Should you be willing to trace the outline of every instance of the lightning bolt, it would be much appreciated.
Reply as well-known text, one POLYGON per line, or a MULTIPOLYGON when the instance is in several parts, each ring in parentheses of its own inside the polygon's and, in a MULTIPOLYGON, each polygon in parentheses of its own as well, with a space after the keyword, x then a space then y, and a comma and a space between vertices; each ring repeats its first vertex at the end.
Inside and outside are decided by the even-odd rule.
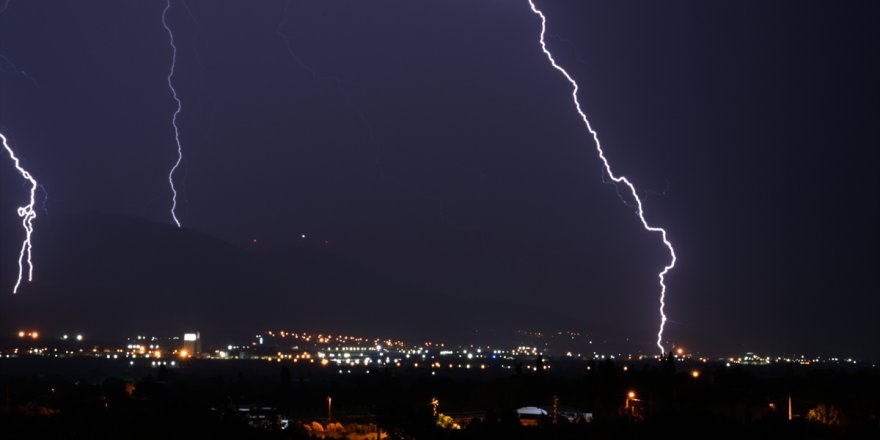
MULTIPOLYGON (((39 83, 24 70, 19 68, 13 61, 4 55, 0 53, 0 73, 5 73, 9 72, 15 75, 18 75, 32 82, 34 86, 40 87, 39 83)), ((3 15, 9 7, 11 0, 7 0, 0 4, 0 15, 3 15)))
POLYGON ((290 18, 289 8, 291 2, 288 0, 285 4, 282 21, 277 25, 275 32, 284 41, 286 49, 289 55, 298 65, 309 73, 313 80, 325 80, 334 82, 337 88, 341 90, 343 80, 334 76, 328 76, 319 74, 316 70, 303 60, 293 49, 290 39, 287 34, 284 33, 284 29, 287 25, 290 18))
POLYGON ((376 142, 374 130, 372 125, 366 115, 345 90, 345 86, 352 86, 349 82, 344 79, 337 76, 321 74, 301 57, 295 52, 290 38, 283 30, 288 27, 290 19, 290 8, 291 0, 286 0, 282 15, 282 21, 276 26, 275 33, 284 42, 285 48, 290 58, 298 65, 310 75, 313 81, 324 81, 333 83, 338 94, 351 110, 355 113, 367 132, 369 141, 368 142, 374 146, 376 161, 376 166, 380 176, 384 174, 382 167, 380 147, 376 142))
POLYGON ((177 107, 173 114, 172 119, 178 156, 168 175, 169 184, 172 191, 172 206, 170 212, 174 222, 179 228, 182 225, 176 215, 177 199, 177 191, 175 187, 173 177, 175 172, 182 162, 182 148, 180 140, 179 128, 177 124, 177 119, 182 107, 182 103, 172 82, 175 71, 176 64, 177 48, 174 42, 174 35, 166 20, 167 13, 171 6, 171 0, 167 0, 166 5, 162 14, 162 24, 168 34, 170 44, 172 51, 172 58, 170 68, 167 77, 167 83, 177 107))
POLYGON ((31 254, 32 247, 31 242, 31 237, 33 230, 33 221, 37 215, 34 208, 35 204, 35 197, 38 186, 37 182, 28 171, 21 167, 19 159, 9 145, 6 137, 0 132, 0 138, 5 149, 8 153, 13 162, 15 167, 25 180, 31 184, 30 195, 30 203, 17 209, 17 213, 22 219, 22 225, 25 231, 25 238, 22 245, 18 262, 19 272, 17 280, 13 289, 13 294, 17 293, 24 274, 24 262, 26 258, 28 269, 28 282, 32 281, 33 277, 33 266, 31 254))
POLYGON ((624 184, 629 190, 634 200, 637 214, 643 226, 647 231, 660 234, 663 243, 669 251, 670 261, 658 275, 660 288, 659 311, 661 318, 659 329, 657 335, 657 345, 662 355, 665 351, 662 342, 664 329, 667 319, 665 312, 666 286, 665 277, 675 266, 677 258, 673 247, 667 236, 667 231, 661 227, 651 226, 646 220, 642 202, 633 183, 623 175, 615 175, 600 143, 597 132, 593 129, 586 115, 582 109, 578 97, 579 86, 569 73, 557 63, 552 54, 547 48, 545 41, 546 25, 546 17, 535 5, 533 0, 528 0, 532 12, 540 18, 541 23, 540 46, 553 68, 559 71, 572 86, 572 98, 577 111, 594 141, 599 157, 603 164, 605 172, 611 180, 617 184, 624 184))

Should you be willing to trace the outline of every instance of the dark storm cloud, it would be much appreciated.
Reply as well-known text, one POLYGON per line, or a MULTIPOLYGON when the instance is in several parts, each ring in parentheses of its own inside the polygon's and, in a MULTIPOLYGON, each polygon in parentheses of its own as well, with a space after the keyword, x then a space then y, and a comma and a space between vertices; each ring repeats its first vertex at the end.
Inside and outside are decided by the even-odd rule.
MULTIPOLYGON (((176 85, 183 101, 180 123, 184 152, 180 217, 185 226, 245 247, 255 237, 263 247, 302 246, 301 234, 327 246, 320 247, 415 287, 417 301, 450 303, 465 308, 541 306, 533 321, 553 328, 555 314, 573 315, 584 328, 611 328, 614 337, 632 339, 649 352, 658 321, 656 274, 665 262, 664 248, 602 180, 600 162, 571 104, 568 83, 547 63, 536 42, 540 24, 524 2, 291 2, 285 19, 285 2, 175 1, 169 18, 179 45, 176 85)), ((877 321, 878 173, 878 6, 867 4, 644 2, 605 4, 568 1, 541 3, 548 18, 550 48, 581 85, 580 97, 616 171, 632 179, 644 193, 649 220, 668 229, 681 260, 669 280, 669 340, 708 351, 745 350, 835 351, 879 355, 862 338, 880 332, 877 321)), ((0 129, 13 137, 28 167, 50 191, 50 214, 38 218, 36 252, 53 248, 39 237, 64 217, 97 210, 170 223, 170 190, 165 179, 175 156, 170 120, 174 105, 165 83, 171 53, 160 19, 164 1, 90 2, 14 1, 0 18, 0 51, 34 80, 0 71, 0 129)), ((1 167, 2 279, 8 285, 20 234, 14 210, 22 196, 20 180, 10 167, 1 167)), ((228 301, 246 294, 233 289, 191 293, 208 301, 228 301)), ((486 327, 518 326, 503 314, 487 315, 486 327)), ((36 304, 47 305, 64 292, 43 291, 36 304)))

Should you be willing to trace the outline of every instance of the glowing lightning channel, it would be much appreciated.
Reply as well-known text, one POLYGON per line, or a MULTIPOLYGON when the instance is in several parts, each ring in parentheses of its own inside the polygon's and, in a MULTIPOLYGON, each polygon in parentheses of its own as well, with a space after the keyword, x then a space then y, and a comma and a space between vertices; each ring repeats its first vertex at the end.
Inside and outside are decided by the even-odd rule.
POLYGON ((671 257, 670 261, 658 275, 660 287, 660 305, 659 309, 661 317, 660 327, 657 336, 657 343, 662 355, 665 351, 662 343, 663 333, 667 317, 665 313, 665 297, 666 291, 665 276, 674 268, 676 261, 676 256, 673 246, 667 238, 667 233, 665 229, 649 225, 645 218, 643 205, 634 185, 624 176, 616 176, 613 172, 603 150, 596 131, 592 127, 578 100, 578 94, 579 86, 565 69, 558 65, 552 54, 547 48, 544 37, 546 32, 546 17, 535 5, 533 0, 528 0, 533 13, 540 17, 541 23, 540 45, 552 66, 561 73, 573 87, 572 96, 577 111, 594 140, 599 156, 610 179, 619 184, 623 183, 628 187, 636 203, 637 213, 644 228, 651 232, 660 233, 664 244, 668 249, 671 257))
POLYGON ((166 20, 167 13, 171 6, 171 0, 167 0, 166 5, 162 14, 162 23, 168 34, 172 51, 172 59, 171 64, 167 78, 167 83, 177 107, 173 115, 172 120, 177 148, 178 156, 168 175, 169 184, 172 191, 172 202, 171 215, 176 225, 181 228, 181 224, 176 215, 177 199, 177 192, 174 185, 173 176, 175 172, 182 162, 182 149, 177 122, 178 116, 182 108, 182 104, 173 85, 172 79, 175 72, 177 48, 174 42, 174 35, 166 20))
POLYGON ((5 149, 14 163, 15 167, 25 180, 31 183, 30 196, 30 203, 17 209, 17 213, 22 219, 22 225, 25 231, 25 238, 22 245, 18 262, 19 270, 19 274, 13 290, 13 294, 17 293, 23 277, 24 269, 24 260, 27 259, 28 273, 28 282, 32 281, 33 277, 33 265, 31 255, 31 237, 33 230, 33 221, 37 215, 35 209, 35 196, 38 186, 37 182, 28 171, 22 168, 19 160, 9 145, 6 137, 0 132, 0 138, 5 149))

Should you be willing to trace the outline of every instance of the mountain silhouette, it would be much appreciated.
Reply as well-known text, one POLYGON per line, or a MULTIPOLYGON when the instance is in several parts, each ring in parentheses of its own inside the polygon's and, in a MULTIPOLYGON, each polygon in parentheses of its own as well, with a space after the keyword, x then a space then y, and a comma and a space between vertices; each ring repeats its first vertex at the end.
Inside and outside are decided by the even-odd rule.
MULTIPOLYGON (((186 331, 199 330, 207 342, 221 344, 242 340, 267 329, 284 329, 398 338, 413 342, 428 340, 471 342, 510 342, 517 328, 564 321, 563 317, 542 312, 540 305, 490 304, 474 299, 456 298, 404 283, 344 257, 309 248, 294 247, 266 250, 241 248, 196 231, 118 215, 94 213, 53 219, 53 226, 39 231, 34 247, 35 281, 24 285, 17 295, 0 294, 0 328, 8 335, 20 328, 39 328, 46 334, 82 332, 115 341, 136 335, 178 335, 186 331)), ((3 286, 12 286, 17 274, 17 247, 5 239, 0 278, 3 286)))

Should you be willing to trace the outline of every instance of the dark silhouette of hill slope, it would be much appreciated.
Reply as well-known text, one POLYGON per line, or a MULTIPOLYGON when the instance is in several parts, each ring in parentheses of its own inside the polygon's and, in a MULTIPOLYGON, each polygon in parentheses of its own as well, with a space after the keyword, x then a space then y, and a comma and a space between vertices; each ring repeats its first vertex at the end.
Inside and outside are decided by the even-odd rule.
MULTIPOLYGON (((208 342, 224 343, 241 340, 263 330, 275 328, 346 333, 375 337, 395 337, 411 341, 438 340, 449 342, 513 343, 515 329, 577 321, 544 311, 540 305, 492 304, 472 298, 456 298, 399 282, 391 275, 383 275, 343 257, 331 255, 309 248, 288 248, 268 250, 245 250, 196 231, 115 215, 91 214, 54 219, 52 227, 40 230, 34 245, 35 281, 24 285, 16 296, 7 291, 0 295, 0 330, 10 334, 20 328, 38 328, 46 332, 80 332, 115 339, 139 334, 176 335, 189 330, 199 330, 208 342)), ((0 272, 0 282, 11 289, 18 266, 6 246, 0 272)))

